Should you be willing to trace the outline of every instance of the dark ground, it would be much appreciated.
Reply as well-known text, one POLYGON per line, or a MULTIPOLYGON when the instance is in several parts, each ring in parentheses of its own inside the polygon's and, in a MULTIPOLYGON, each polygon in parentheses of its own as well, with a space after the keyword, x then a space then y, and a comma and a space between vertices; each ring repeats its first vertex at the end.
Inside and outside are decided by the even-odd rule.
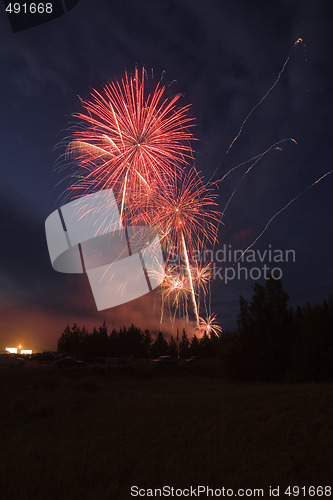
POLYGON ((137 364, 126 367, 92 367, 60 369, 49 365, 28 365, 21 369, 0 367, 0 408, 1 464, 0 471, 1 499, 130 499, 130 485, 137 485, 143 488, 161 487, 167 485, 183 488, 202 484, 222 488, 263 488, 268 491, 269 486, 324 486, 330 484, 332 476, 331 462, 333 438, 333 384, 281 385, 247 384, 229 384, 217 377, 200 376, 176 366, 158 371, 149 365, 137 364))

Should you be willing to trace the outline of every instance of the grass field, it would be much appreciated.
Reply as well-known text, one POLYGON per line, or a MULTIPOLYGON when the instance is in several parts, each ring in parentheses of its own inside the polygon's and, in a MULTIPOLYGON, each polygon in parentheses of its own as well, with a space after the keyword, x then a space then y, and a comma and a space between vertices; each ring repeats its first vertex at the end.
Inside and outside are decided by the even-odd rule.
POLYGON ((331 485, 332 474, 333 418, 333 385, 272 385, 228 384, 219 379, 176 372, 161 370, 156 374, 151 367, 135 367, 123 369, 60 369, 50 366, 0 369, 0 435, 1 441, 0 498, 17 500, 24 499, 130 499, 130 485, 137 485, 143 488, 161 487, 165 485, 184 488, 201 484, 213 487, 244 488, 267 488, 273 486, 331 485))

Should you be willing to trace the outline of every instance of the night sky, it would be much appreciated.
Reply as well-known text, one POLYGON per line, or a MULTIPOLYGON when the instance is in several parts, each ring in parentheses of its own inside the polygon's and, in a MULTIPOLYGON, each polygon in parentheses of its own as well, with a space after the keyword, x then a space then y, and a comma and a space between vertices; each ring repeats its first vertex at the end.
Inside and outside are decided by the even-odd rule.
MULTIPOLYGON (((332 167, 332 7, 330 1, 246 1, 140 0, 104 1, 80 0, 77 6, 61 17, 31 29, 13 33, 2 4, 0 22, 1 212, 0 281, 0 348, 20 343, 35 350, 56 349, 56 341, 67 324, 77 323, 88 328, 106 321, 111 328, 134 322, 139 327, 157 329, 159 325, 158 295, 150 294, 128 304, 97 313, 86 275, 63 275, 52 270, 46 243, 44 225, 46 217, 59 206, 59 198, 67 188, 65 175, 56 172, 55 166, 59 152, 55 147, 66 135, 72 114, 81 110, 80 98, 88 99, 92 88, 101 90, 104 84, 144 66, 155 84, 162 78, 171 96, 181 92, 183 105, 191 104, 190 113, 196 120, 195 166, 208 179, 221 179, 231 168, 261 153, 278 140, 293 138, 298 142, 287 141, 280 145, 282 150, 268 153, 242 181, 225 214, 219 236, 219 248, 245 249, 255 239, 275 213, 332 167), (227 155, 227 150, 245 118, 275 81, 292 47, 300 36, 304 40, 291 51, 290 60, 276 87, 246 122, 240 137, 227 155)), ((253 250, 262 252, 266 249, 295 250, 295 262, 281 263, 284 287, 289 294, 291 306, 320 302, 333 293, 332 251, 333 241, 331 220, 333 203, 332 195, 333 179, 331 175, 301 196, 272 222, 253 250)), ((243 279, 214 283, 212 290, 212 308, 224 329, 236 328, 239 295, 251 298, 253 281, 243 279)), ((220 184, 219 197, 222 210, 247 167, 237 169, 220 184)))

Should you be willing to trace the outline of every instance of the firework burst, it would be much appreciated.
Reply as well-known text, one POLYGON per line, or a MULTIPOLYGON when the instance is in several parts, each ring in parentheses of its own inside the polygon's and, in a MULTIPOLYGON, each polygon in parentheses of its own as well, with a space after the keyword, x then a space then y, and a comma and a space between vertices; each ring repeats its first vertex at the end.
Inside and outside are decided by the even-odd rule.
POLYGON ((178 271, 176 267, 170 267, 165 271, 164 279, 161 285, 162 289, 162 293, 167 297, 173 296, 174 300, 173 304, 178 306, 181 298, 186 298, 190 291, 188 280, 186 276, 178 271))
POLYGON ((220 213, 216 208, 216 195, 212 185, 206 185, 197 171, 193 167, 179 178, 175 176, 167 180, 162 189, 158 189, 153 192, 145 209, 140 211, 140 220, 156 229, 159 234, 167 256, 167 262, 176 259, 179 267, 185 265, 188 284, 197 324, 199 326, 199 314, 196 295, 194 290, 193 267, 190 262, 191 257, 195 258, 207 242, 212 243, 217 241, 217 225, 220 220, 220 213))
POLYGON ((143 68, 140 76, 137 68, 133 78, 126 73, 121 81, 107 84, 101 93, 95 90, 91 93, 91 101, 82 101, 86 112, 73 115, 80 120, 80 124, 67 148, 68 155, 75 158, 80 168, 74 173, 74 181, 70 189, 81 192, 112 188, 117 195, 117 201, 121 208, 121 214, 125 209, 125 204, 131 205, 130 198, 140 196, 141 200, 157 184, 162 186, 166 178, 177 175, 192 158, 192 150, 188 141, 194 138, 188 128, 193 126, 193 119, 188 117, 188 106, 179 106, 180 94, 169 100, 165 95, 165 87, 157 85, 154 91, 146 95, 144 86, 145 72, 143 68))
POLYGON ((202 318, 199 318, 199 325, 197 329, 199 334, 204 335, 209 335, 210 337, 214 336, 218 336, 222 334, 222 328, 217 324, 216 319, 216 315, 214 314, 210 314, 206 319, 202 318))
POLYGON ((188 310, 187 305, 188 301, 188 297, 191 292, 188 279, 183 270, 176 266, 171 266, 159 271, 154 271, 158 273, 159 280, 161 284, 160 291, 162 295, 161 314, 161 324, 163 320, 165 306, 167 303, 170 314, 170 320, 174 320, 178 311, 180 313, 188 319, 188 310))
MULTIPOLYGON (((184 311, 188 320, 187 303, 191 300, 198 329, 200 325, 200 293, 208 294, 211 275, 209 266, 199 267, 196 257, 206 245, 217 243, 217 229, 222 215, 217 209, 215 183, 206 184, 200 174, 192 167, 193 153, 190 143, 194 138, 189 128, 193 126, 193 119, 188 116, 189 106, 180 106, 180 94, 170 99, 166 95, 166 89, 159 82, 151 93, 145 90, 145 70, 140 71, 136 68, 133 77, 126 73, 120 81, 107 84, 101 92, 93 90, 90 101, 82 101, 84 111, 74 115, 79 121, 74 130, 71 140, 67 141, 66 158, 74 161, 75 167, 70 188, 75 197, 105 189, 112 189, 120 212, 120 220, 124 226, 147 226, 157 231, 166 257, 165 268, 155 271, 163 274, 161 289, 163 303, 165 299, 176 311, 184 311)), ((146 241, 141 241, 143 248, 146 241)))
MULTIPOLYGON (((139 214, 139 219, 146 224, 154 227, 158 232, 169 259, 178 259, 179 266, 186 259, 184 252, 190 257, 194 257, 207 243, 213 243, 217 241, 217 226, 220 220, 221 213, 216 209, 217 205, 216 201, 217 195, 214 191, 214 184, 208 185, 204 183, 203 179, 195 169, 191 169, 183 173, 179 178, 172 178, 167 180, 161 188, 154 190, 149 198, 149 202, 139 214)), ((138 209, 140 206, 140 199, 138 199, 138 209)))
POLYGON ((211 264, 210 262, 203 267, 197 266, 193 268, 192 267, 193 282, 198 290, 201 290, 204 294, 205 296, 208 292, 208 287, 210 282, 212 278, 212 271, 211 264))

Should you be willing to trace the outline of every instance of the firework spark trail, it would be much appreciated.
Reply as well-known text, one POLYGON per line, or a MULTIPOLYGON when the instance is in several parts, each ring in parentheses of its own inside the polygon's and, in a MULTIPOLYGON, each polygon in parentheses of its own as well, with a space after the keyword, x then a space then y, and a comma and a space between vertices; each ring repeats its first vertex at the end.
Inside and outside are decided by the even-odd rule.
POLYGON ((181 237, 181 238, 186 265, 187 275, 188 273, 189 284, 194 311, 196 318, 197 325, 199 325, 199 313, 194 290, 192 276, 192 272, 190 266, 186 244, 184 236, 182 232, 181 237))
POLYGON ((271 217, 271 218, 267 223, 264 228, 256 238, 244 251, 241 255, 236 261, 235 263, 237 263, 245 254, 248 250, 254 246, 257 241, 261 238, 274 219, 283 212, 301 196, 333 172, 333 169, 324 174, 310 185, 308 186, 292 199, 283 207, 271 217))
POLYGON ((246 123, 251 116, 254 112, 262 103, 268 96, 272 91, 278 83, 290 59, 292 53, 297 44, 304 42, 301 38, 298 38, 291 49, 275 81, 265 94, 260 100, 251 110, 243 121, 239 130, 237 134, 232 141, 228 148, 226 152, 227 155, 231 149, 233 145, 238 139, 239 138, 246 123))
MULTIPOLYGON (((297 44, 303 42, 302 38, 298 38, 298 40, 294 44, 289 53, 274 83, 260 100, 251 110, 248 114, 245 119, 242 123, 238 133, 234 138, 226 152, 227 155, 233 145, 238 139, 241 134, 244 127, 246 123, 251 116, 267 97, 275 87, 278 83, 290 59, 292 52, 297 44)), ((284 139, 275 143, 268 148, 262 153, 232 168, 227 172, 223 176, 218 182, 221 182, 235 170, 255 160, 255 163, 250 167, 252 167, 269 152, 275 149, 279 149, 278 145, 286 141, 291 141, 296 143, 295 139, 291 138, 287 138, 289 139, 284 139)), ((237 185, 226 205, 225 209, 222 212, 222 218, 226 212, 225 211, 236 191, 237 191, 238 185, 237 185)), ((216 168, 211 176, 209 182, 214 177, 219 168, 220 163, 216 168)), ((248 173, 248 170, 243 177, 248 173)))
POLYGON ((127 190, 126 192, 128 176, 128 171, 127 171, 125 176, 124 183, 123 193, 122 198, 121 205, 120 216, 120 220, 123 220, 123 214, 125 201, 127 190))
MULTIPOLYGON (((267 154, 272 151, 277 150, 281 151, 282 149, 280 146, 282 143, 291 141, 297 145, 297 141, 293 138, 285 138, 274 143, 270 146, 263 152, 233 167, 226 172, 220 180, 219 178, 216 182, 217 185, 223 182, 226 177, 236 170, 254 161, 254 165, 259 161, 267 154)), ((211 182, 214 176, 218 170, 218 166, 211 176, 208 182, 211 182)))
POLYGON ((300 197, 309 190, 319 183, 328 176, 333 173, 333 169, 328 171, 311 184, 304 189, 273 215, 266 224, 263 229, 259 234, 252 242, 242 253, 232 266, 233 267, 236 263, 240 261, 247 252, 249 250, 257 243, 266 231, 273 221, 300 197))
MULTIPOLYGON (((288 140, 298 144, 292 137, 275 143, 268 148, 262 153, 245 162, 235 166, 226 173, 218 182, 222 182, 225 178, 235 170, 243 166, 252 161, 254 162, 246 171, 228 199, 221 216, 221 221, 227 209, 239 186, 245 177, 260 160, 268 153, 273 150, 279 150, 279 144, 288 140)), ((299 37, 291 49, 274 83, 260 100, 250 111, 242 123, 238 132, 227 149, 226 153, 227 155, 240 136, 246 123, 255 111, 263 102, 273 90, 278 83, 290 59, 292 53, 296 45, 304 41, 299 37)), ((243 255, 256 243, 269 226, 271 222, 295 200, 292 200, 270 219, 262 232, 243 253, 243 255)), ((214 177, 220 166, 221 162, 214 171, 210 178, 210 180, 214 177)), ((209 308, 211 305, 211 293, 209 293, 209 308)), ((209 292, 211 292, 211 283, 209 283, 209 292)), ((329 174, 327 173, 324 177, 329 174)))
POLYGON ((291 138, 283 139, 275 143, 268 148, 262 153, 251 159, 245 162, 234 167, 228 172, 224 175, 220 182, 224 180, 228 174, 253 160, 254 161, 247 169, 244 173, 231 194, 222 212, 221 218, 223 218, 230 203, 240 185, 246 176, 256 165, 265 155, 272 151, 279 151, 283 150, 278 146, 285 142, 290 141, 297 145, 296 139, 291 138))
MULTIPOLYGON (((282 150, 279 146, 282 142, 291 141, 297 144, 294 138, 287 138, 289 139, 284 139, 273 144, 262 153, 232 168, 222 176, 224 177, 216 182, 220 183, 235 170, 253 161, 252 165, 247 169, 234 189, 226 203, 224 209, 222 210, 221 221, 225 214, 227 209, 239 186, 245 177, 252 169, 265 155, 274 150, 282 150)), ((258 107, 259 107, 272 91, 278 83, 290 59, 292 53, 296 45, 304 41, 299 37, 291 49, 276 79, 273 84, 259 101, 250 111, 243 121, 237 134, 229 146, 226 152, 227 155, 234 144, 240 136, 246 123, 258 107)), ((209 179, 211 180, 219 169, 219 164, 209 179)), ((254 245, 257 240, 255 240, 245 251, 245 252, 254 245)), ((268 227, 273 220, 269 220, 267 227, 268 227)), ((209 284, 209 292, 211 289, 211 284, 209 284)), ((211 302, 211 294, 209 294, 209 299, 211 302)), ((288 207, 286 206, 282 211, 288 207)))
MULTIPOLYGON (((234 171, 252 162, 253 162, 247 169, 244 173, 239 181, 233 190, 224 207, 221 213, 220 219, 217 225, 217 230, 218 230, 223 218, 225 215, 229 205, 237 191, 240 185, 246 176, 256 165, 260 161, 269 153, 273 151, 282 151, 280 145, 286 142, 294 142, 292 143, 297 144, 296 140, 292 138, 287 138, 276 142, 270 146, 263 152, 233 167, 227 172, 224 175, 220 180, 216 181, 217 186, 228 176, 234 171)), ((209 312, 211 309, 211 285, 210 281, 208 285, 209 289, 209 312)), ((211 178, 216 174, 217 168, 212 175, 211 178)), ((216 247, 214 242, 213 249, 216 247)), ((252 247, 255 243, 254 241, 252 247)))
POLYGON ((212 274, 211 263, 209 263, 201 267, 197 266, 192 269, 193 281, 197 289, 197 294, 198 300, 197 300, 199 312, 202 301, 201 297, 201 293, 203 293, 203 302, 205 310, 206 316, 208 316, 208 312, 207 308, 206 297, 209 291, 210 282, 212 278, 212 274))

